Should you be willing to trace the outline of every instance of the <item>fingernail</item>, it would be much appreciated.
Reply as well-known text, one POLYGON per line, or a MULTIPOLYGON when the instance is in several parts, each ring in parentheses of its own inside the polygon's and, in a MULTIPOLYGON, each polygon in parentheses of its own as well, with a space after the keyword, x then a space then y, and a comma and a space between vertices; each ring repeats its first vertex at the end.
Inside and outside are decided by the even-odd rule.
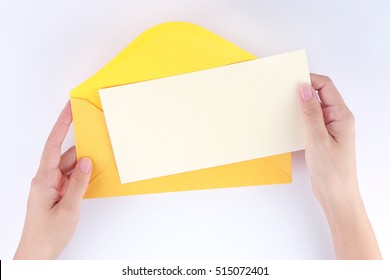
POLYGON ((308 84, 304 84, 300 89, 300 94, 301 98, 303 101, 307 101, 311 99, 313 95, 313 93, 311 85, 308 84))
POLYGON ((88 158, 82 158, 79 163, 79 169, 83 172, 87 174, 89 174, 91 170, 92 165, 91 164, 91 160, 88 158))

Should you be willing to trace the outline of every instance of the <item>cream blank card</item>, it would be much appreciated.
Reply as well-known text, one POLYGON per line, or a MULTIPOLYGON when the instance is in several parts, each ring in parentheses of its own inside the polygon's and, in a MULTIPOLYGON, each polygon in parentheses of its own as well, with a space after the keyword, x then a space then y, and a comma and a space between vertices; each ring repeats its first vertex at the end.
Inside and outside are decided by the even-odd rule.
POLYGON ((249 160, 303 149, 305 145, 305 131, 300 112, 299 87, 304 83, 311 83, 305 50, 292 52, 181 75, 109 88, 99 90, 101 100, 116 162, 122 184, 147 179, 249 160))

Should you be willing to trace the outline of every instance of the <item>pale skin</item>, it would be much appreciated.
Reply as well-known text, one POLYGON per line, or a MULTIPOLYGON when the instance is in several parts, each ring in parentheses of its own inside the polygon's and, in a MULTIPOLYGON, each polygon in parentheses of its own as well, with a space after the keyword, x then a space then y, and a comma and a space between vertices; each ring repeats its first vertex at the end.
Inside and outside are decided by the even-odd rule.
POLYGON ((333 82, 326 76, 311 74, 311 85, 303 85, 300 90, 301 106, 307 133, 307 143, 305 154, 308 167, 311 174, 313 191, 321 204, 327 219, 331 232, 337 259, 382 259, 376 238, 365 209, 359 190, 356 169, 355 135, 354 126, 354 116, 344 102, 333 82), (318 92, 321 103, 317 97, 318 92))
MULTIPOLYGON (((305 152, 307 164, 311 174, 313 191, 324 210, 331 232, 337 259, 381 259, 381 254, 372 228, 359 192, 356 168, 354 118, 335 86, 329 78, 311 73, 311 85, 302 85, 299 96, 307 134, 307 144, 305 152)), ((61 147, 72 121, 70 104, 68 103, 63 110, 47 140, 36 176, 32 180, 24 228, 14 259, 56 259, 70 241, 76 228, 79 216, 81 202, 89 181, 92 168, 91 160, 84 158, 77 162, 74 146, 61 155, 61 147)))
POLYGON ((71 239, 75 230, 79 217, 80 207, 82 199, 89 181, 92 167, 90 159, 84 158, 77 163, 75 150, 73 146, 61 156, 61 147, 72 121, 72 115, 69 101, 61 113, 48 138, 43 152, 39 168, 32 182, 28 201, 26 217, 22 236, 17 250, 14 257, 16 259, 55 259, 63 250, 71 239))

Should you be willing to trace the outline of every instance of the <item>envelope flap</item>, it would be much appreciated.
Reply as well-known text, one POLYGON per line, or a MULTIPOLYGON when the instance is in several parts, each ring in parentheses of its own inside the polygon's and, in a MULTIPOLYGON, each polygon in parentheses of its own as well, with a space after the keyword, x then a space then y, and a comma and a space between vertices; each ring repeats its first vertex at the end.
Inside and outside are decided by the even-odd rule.
POLYGON ((108 135, 107 126, 106 128, 103 112, 85 100, 71 97, 71 103, 73 115, 73 122, 75 134, 75 138, 76 150, 78 159, 84 157, 88 157, 92 160, 93 166, 91 177, 93 181, 113 160, 113 156, 112 147, 108 135))
POLYGON ((98 93, 98 89, 170 76, 211 68, 255 58, 253 55, 243 50, 226 40, 197 25, 183 22, 168 22, 156 26, 146 31, 139 36, 111 61, 101 69, 93 76, 71 91, 71 97, 87 100, 98 108, 102 109, 100 98, 98 93))

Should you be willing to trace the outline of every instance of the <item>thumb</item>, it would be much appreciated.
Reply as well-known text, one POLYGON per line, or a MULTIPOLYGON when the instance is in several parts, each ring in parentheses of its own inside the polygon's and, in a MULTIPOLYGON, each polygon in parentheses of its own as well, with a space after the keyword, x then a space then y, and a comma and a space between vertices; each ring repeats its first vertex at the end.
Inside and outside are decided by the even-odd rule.
POLYGON ((308 141, 316 141, 322 139, 327 136, 327 130, 325 125, 324 120, 323 114, 320 102, 314 89, 310 84, 304 84, 300 89, 301 108, 302 110, 304 122, 305 124, 307 137, 308 141))
POLYGON ((65 208, 70 208, 79 207, 87 187, 90 179, 92 166, 90 158, 82 158, 77 164, 72 173, 69 180, 66 192, 60 202, 65 208))

